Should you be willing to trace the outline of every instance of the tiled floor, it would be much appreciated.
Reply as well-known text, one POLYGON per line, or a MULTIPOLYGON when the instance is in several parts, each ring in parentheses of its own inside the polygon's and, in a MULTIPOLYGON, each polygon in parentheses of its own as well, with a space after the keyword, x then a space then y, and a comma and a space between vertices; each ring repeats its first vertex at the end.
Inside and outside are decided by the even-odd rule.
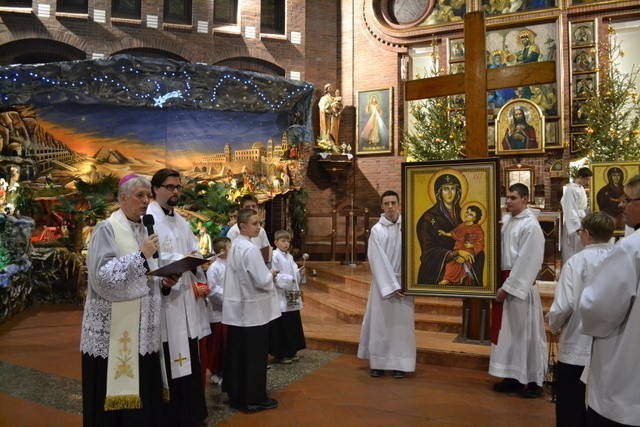
MULTIPOLYGON (((340 355, 327 364, 272 394, 281 403, 277 409, 254 414, 237 413, 218 425, 233 426, 388 426, 403 425, 470 426, 554 426, 554 405, 545 398, 529 400, 516 396, 500 395, 489 390, 495 379, 483 371, 418 364, 417 373, 400 380, 390 377, 370 378, 367 363, 351 355, 340 355)), ((80 360, 78 345, 82 308, 68 305, 47 306, 42 305, 33 307, 0 325, 0 426, 81 426, 81 415, 76 413, 80 398, 77 394, 64 392, 65 384, 72 381, 75 385, 80 378, 80 360), (10 376, 21 380, 12 382, 10 376)))

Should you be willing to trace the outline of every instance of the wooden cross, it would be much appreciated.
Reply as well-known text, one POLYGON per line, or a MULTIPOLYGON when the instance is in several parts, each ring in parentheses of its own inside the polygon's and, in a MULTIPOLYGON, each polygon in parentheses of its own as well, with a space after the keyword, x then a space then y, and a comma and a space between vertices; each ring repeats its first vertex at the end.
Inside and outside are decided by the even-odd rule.
MULTIPOLYGON (((467 158, 483 158, 488 157, 487 91, 504 88, 551 83, 556 82, 556 69, 554 61, 537 62, 491 69, 487 69, 486 58, 486 43, 484 19, 484 12, 479 11, 466 14, 464 18, 465 64, 465 73, 408 81, 405 86, 405 101, 412 101, 427 98, 440 97, 465 93, 466 139, 466 150, 467 158)), ((464 311, 468 311, 467 321, 462 324, 467 326, 462 336, 472 340, 480 340, 484 335, 484 329, 488 323, 482 320, 484 311, 485 320, 489 312, 487 300, 467 298, 463 302, 464 311)))
POLYGON ((181 355, 180 351, 177 359, 174 359, 174 362, 180 363, 179 364, 181 368, 182 366, 183 361, 185 361, 189 359, 181 355))
POLYGON ((556 69, 554 61, 548 61, 517 65, 491 69, 487 69, 484 12, 479 11, 467 13, 464 18, 465 64, 465 73, 449 75, 409 81, 405 85, 405 100, 410 101, 465 93, 466 137, 466 146, 467 158, 481 158, 488 157, 487 138, 488 134, 487 113, 487 92, 493 90, 504 88, 551 83, 556 82, 556 69))

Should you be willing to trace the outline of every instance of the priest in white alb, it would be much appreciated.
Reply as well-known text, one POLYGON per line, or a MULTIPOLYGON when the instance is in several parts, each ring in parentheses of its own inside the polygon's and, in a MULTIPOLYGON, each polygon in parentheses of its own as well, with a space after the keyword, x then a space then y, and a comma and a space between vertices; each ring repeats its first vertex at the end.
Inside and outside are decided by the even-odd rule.
MULTIPOLYGON (((203 295, 194 293, 194 283, 198 282, 206 284, 206 277, 199 266, 195 272, 186 271, 174 286, 162 288, 162 338, 164 350, 163 356, 169 381, 169 403, 165 416, 176 425, 197 425, 207 417, 207 410, 201 373, 199 355, 199 339, 209 335, 211 331, 203 295)), ((198 242, 188 223, 175 210, 182 187, 179 171, 164 168, 155 173, 151 180, 155 201, 150 204, 147 210, 147 214, 153 215, 155 231, 159 238, 159 262, 161 266, 169 262, 178 260, 187 255, 200 256, 198 242)))
MULTIPOLYGON (((82 355, 82 388, 83 422, 84 426, 111 425, 144 427, 169 425, 162 415, 164 385, 160 356, 161 342, 160 319, 160 284, 158 279, 147 275, 148 270, 157 268, 152 256, 159 246, 156 234, 148 235, 140 220, 151 199, 151 185, 148 179, 131 174, 122 178, 119 183, 117 197, 120 208, 107 219, 97 224, 92 232, 87 254, 88 286, 84 309, 80 347, 82 355)), ((169 286, 177 281, 174 277, 164 279, 169 286)))

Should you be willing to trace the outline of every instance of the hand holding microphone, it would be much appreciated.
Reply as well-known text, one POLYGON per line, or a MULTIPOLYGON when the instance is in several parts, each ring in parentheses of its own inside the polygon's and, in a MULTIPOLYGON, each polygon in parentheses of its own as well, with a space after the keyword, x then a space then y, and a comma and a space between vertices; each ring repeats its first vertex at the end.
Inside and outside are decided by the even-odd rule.
MULTIPOLYGON (((153 254, 153 258, 158 258, 158 252, 159 244, 158 237, 155 235, 153 226, 155 223, 153 215, 149 214, 143 215, 142 222, 145 227, 146 227, 149 237, 145 242, 150 241, 154 246, 155 251, 148 254, 153 254), (153 235, 154 239, 151 239, 153 235)), ((141 247, 141 250, 147 259, 149 256, 141 247)))

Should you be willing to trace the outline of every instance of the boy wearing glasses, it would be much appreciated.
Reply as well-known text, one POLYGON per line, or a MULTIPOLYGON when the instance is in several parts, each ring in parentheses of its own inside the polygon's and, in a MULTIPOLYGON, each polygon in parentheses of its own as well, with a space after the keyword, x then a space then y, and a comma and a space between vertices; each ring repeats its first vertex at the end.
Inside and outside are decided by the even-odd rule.
POLYGON ((585 394, 585 385, 580 379, 585 367, 588 363, 591 355, 592 337, 579 333, 580 319, 578 308, 580 297, 585 285, 603 259, 609 254, 613 246, 609 241, 613 235, 614 227, 613 218, 605 212, 589 213, 582 221, 582 225, 577 232, 584 249, 570 258, 562 267, 561 274, 555 290, 555 298, 547 318, 553 334, 561 333, 558 344, 558 358, 556 382, 557 399, 556 404, 556 425, 584 425, 586 417, 585 394))
POLYGON ((582 167, 578 171, 573 183, 569 183, 566 187, 561 202, 563 218, 563 225, 561 241, 561 248, 563 264, 567 262, 570 257, 582 250, 583 246, 581 242, 580 238, 576 232, 581 226, 581 220, 585 217, 588 206, 585 188, 589 183, 593 173, 588 167, 582 167))
MULTIPOLYGON (((169 425, 197 425, 207 417, 207 411, 202 382, 199 355, 199 339, 211 333, 203 295, 195 296, 192 285, 194 281, 206 283, 206 277, 199 266, 194 273, 190 271, 183 273, 175 285, 161 288, 162 298, 161 321, 164 357, 170 397, 166 413, 169 425)), ((158 235, 160 244, 159 253, 160 265, 180 259, 189 254, 199 257, 199 247, 198 242, 187 221, 175 211, 182 188, 180 173, 174 170, 165 168, 156 172, 151 180, 153 196, 156 200, 148 205, 147 213, 154 216, 154 231, 158 235)))

